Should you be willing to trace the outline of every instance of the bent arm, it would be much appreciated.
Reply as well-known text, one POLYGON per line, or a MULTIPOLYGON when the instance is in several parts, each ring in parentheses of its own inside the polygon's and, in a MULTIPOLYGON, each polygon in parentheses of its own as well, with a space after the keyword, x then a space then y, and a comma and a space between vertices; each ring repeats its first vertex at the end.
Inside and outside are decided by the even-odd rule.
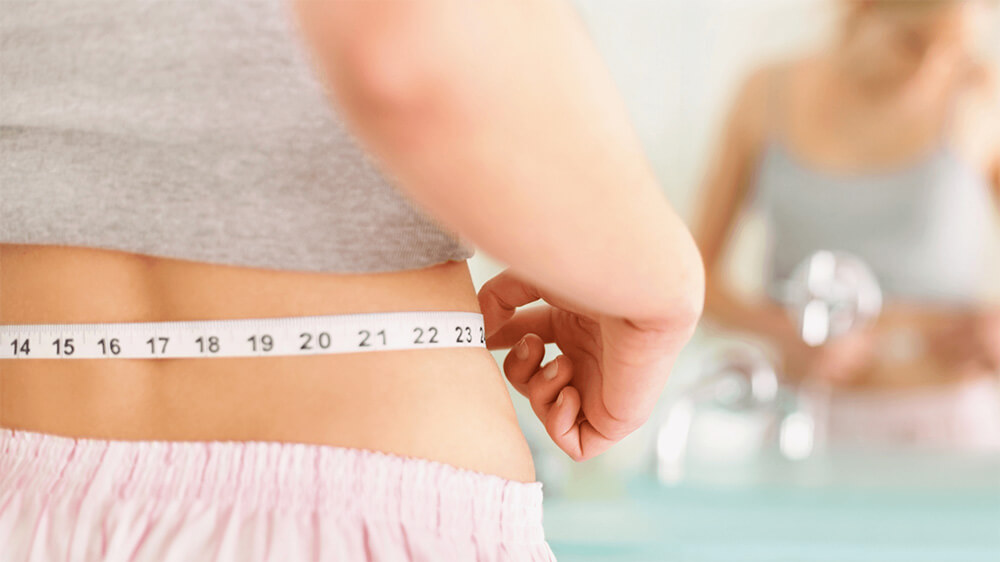
POLYGON ((730 284, 723 266, 725 251, 744 209, 755 168, 755 161, 762 143, 768 78, 766 71, 761 71, 749 79, 742 88, 725 122, 722 139, 703 186, 698 219, 695 224, 695 236, 705 261, 707 273, 706 298, 706 316, 729 328, 759 334, 781 343, 792 341, 795 337, 794 327, 781 307, 768 299, 753 298, 739 293, 730 284))
POLYGON ((356 134, 407 194, 444 224, 500 260, 528 282, 604 314, 688 329, 700 316, 704 284, 701 260, 687 229, 665 199, 645 159, 618 94, 575 13, 562 1, 396 2, 324 2, 298 0, 297 7, 303 28, 339 108, 356 134))
POLYGON ((986 173, 994 193, 998 209, 1000 209, 1000 85, 998 85, 999 80, 995 74, 991 73, 991 85, 988 105, 987 130, 992 131, 990 139, 990 149, 988 153, 986 173))
POLYGON ((995 202, 1000 210, 1000 79, 996 67, 983 63, 973 65, 970 79, 974 93, 972 111, 966 120, 972 129, 972 147, 976 150, 984 150, 984 170, 995 197, 995 202))

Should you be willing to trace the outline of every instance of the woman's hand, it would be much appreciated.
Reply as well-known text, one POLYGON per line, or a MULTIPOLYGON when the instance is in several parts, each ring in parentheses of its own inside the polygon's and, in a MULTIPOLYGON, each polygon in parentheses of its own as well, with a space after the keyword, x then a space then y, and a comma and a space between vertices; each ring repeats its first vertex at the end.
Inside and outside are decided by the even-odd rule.
POLYGON ((954 322, 948 322, 941 328, 930 335, 929 342, 933 354, 955 373, 973 373, 978 374, 985 370, 995 372, 1000 370, 1000 310, 990 309, 964 315, 954 322))
POLYGON ((691 335, 697 320, 681 313, 677 318, 654 322, 637 322, 595 313, 585 306, 556 297, 518 279, 508 270, 484 284, 479 294, 479 302, 485 318, 488 349, 513 348, 504 361, 505 374, 515 389, 528 398, 534 411, 555 443, 575 460, 581 461, 598 455, 642 425, 651 414, 678 352, 691 335), (563 353, 543 367, 544 343, 555 343, 563 353), (515 310, 540 299, 548 304, 515 310))

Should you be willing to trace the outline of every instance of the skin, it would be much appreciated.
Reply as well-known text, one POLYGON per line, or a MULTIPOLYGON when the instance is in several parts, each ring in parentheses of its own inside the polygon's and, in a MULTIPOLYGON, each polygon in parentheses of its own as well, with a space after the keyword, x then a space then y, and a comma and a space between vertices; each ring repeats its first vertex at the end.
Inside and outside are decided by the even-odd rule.
POLYGON ((746 206, 758 160, 771 132, 768 105, 774 72, 784 73, 783 138, 800 159, 817 168, 838 173, 858 173, 889 168, 917 159, 940 139, 954 91, 961 92, 948 136, 960 158, 988 178, 995 192, 1000 193, 1000 103, 995 78, 987 68, 968 60, 972 24, 987 6, 981 2, 881 3, 850 1, 840 39, 822 53, 757 71, 745 82, 729 114, 722 141, 706 184, 696 234, 708 271, 706 316, 725 326, 761 335, 778 345, 785 374, 793 379, 819 380, 837 387, 894 388, 951 383, 960 377, 990 376, 1000 368, 1000 313, 992 309, 952 309, 915 302, 889 301, 877 323, 868 328, 815 349, 802 343, 784 310, 773 301, 739 293, 727 278, 722 259, 746 206), (927 342, 923 352, 906 358, 884 353, 903 330, 927 342))
MULTIPOLYGON (((598 455, 646 420, 680 349, 689 338, 702 311, 705 274, 693 239, 667 202, 645 160, 622 103, 578 19, 565 3, 495 1, 473 3, 299 2, 294 5, 319 74, 328 82, 332 101, 361 141, 407 195, 474 245, 511 266, 475 292, 466 262, 450 262, 423 269, 377 274, 335 274, 269 270, 201 263, 89 248, 0 245, 0 322, 7 324, 213 319, 416 310, 483 311, 491 350, 519 345, 503 366, 514 387, 525 393, 556 443, 577 461, 598 455), (555 342, 563 352, 551 366, 541 367, 542 342, 555 342), (542 305, 519 310, 535 300, 542 305)), ((200 360, 0 361, 0 425, 67 435, 123 439, 272 440, 351 446, 431 459, 520 481, 534 480, 532 462, 497 364, 485 349, 445 349, 322 356, 200 360)))

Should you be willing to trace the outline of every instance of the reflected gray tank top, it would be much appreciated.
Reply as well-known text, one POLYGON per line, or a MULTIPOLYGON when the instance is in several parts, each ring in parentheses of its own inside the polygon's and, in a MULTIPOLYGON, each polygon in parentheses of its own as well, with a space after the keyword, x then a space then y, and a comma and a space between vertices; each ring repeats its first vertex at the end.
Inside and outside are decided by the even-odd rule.
POLYGON ((4 0, 0 9, 0 242, 100 247, 152 255, 254 267, 335 272, 373 272, 417 268, 470 257, 474 250, 418 209, 377 172, 334 113, 296 33, 287 0, 4 0))
POLYGON ((759 162, 753 203, 767 220, 770 240, 766 284, 774 297, 781 284, 806 257, 817 250, 842 250, 862 258, 876 275, 887 298, 960 305, 978 301, 989 239, 992 235, 993 203, 988 179, 965 162, 948 146, 946 134, 931 153, 907 165, 885 172, 862 174, 834 173, 817 169, 800 161, 778 133, 770 139, 759 162))

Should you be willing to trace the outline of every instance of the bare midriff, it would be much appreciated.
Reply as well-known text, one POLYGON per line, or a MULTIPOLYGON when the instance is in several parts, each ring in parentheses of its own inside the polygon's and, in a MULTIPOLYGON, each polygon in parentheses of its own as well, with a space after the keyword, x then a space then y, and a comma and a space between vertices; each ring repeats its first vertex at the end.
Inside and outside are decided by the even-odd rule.
MULTIPOLYGON (((0 426, 77 437, 131 440, 216 440, 297 442, 368 449, 433 460, 518 481, 534 481, 531 457, 498 366, 490 352, 481 348, 450 348, 289 357, 153 359, 0 360, 0 426)), ((428 310, 480 312, 467 262, 453 261, 422 269, 370 274, 336 274, 239 267, 149 256, 104 249, 57 246, 0 244, 0 324, 106 323, 259 318, 428 310)))

